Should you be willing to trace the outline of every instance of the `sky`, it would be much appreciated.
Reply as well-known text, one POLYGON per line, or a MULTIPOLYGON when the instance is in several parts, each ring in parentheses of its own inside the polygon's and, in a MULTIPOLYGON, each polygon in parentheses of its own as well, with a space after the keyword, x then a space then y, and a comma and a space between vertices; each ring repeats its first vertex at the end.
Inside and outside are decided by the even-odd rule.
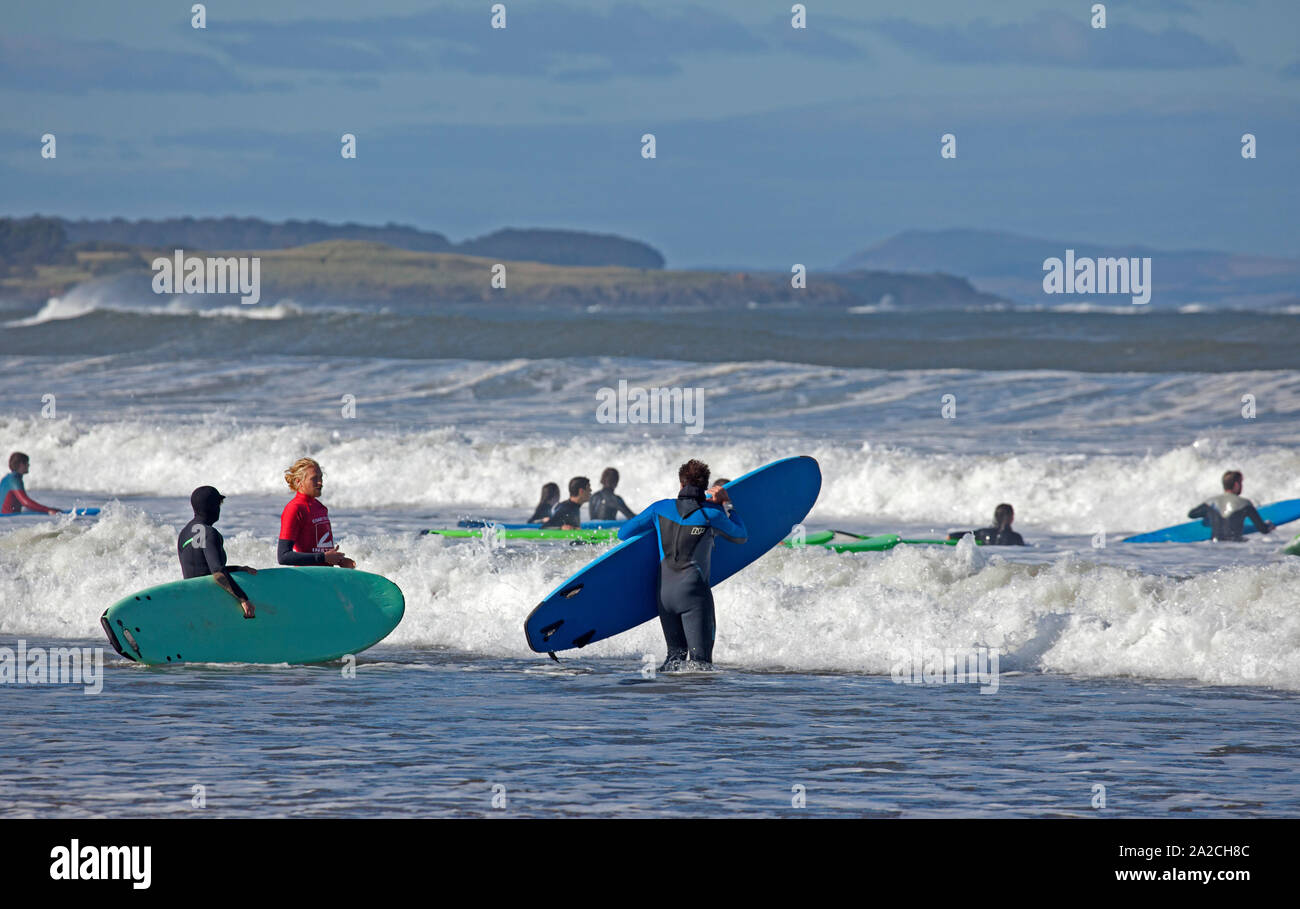
POLYGON ((829 265, 903 230, 966 227, 1073 241, 1300 257, 1300 5, 1291 0, 1135 0, 1107 3, 1105 29, 1091 28, 1093 2, 1054 0, 915 0, 909 3, 807 1, 805 30, 791 28, 792 3, 749 0, 701 3, 504 0, 506 28, 492 29, 492 2, 217 0, 206 4, 206 29, 192 28, 192 2, 44 0, 0 9, 0 214, 142 218, 225 215, 409 224, 462 240, 504 227, 550 227, 614 233, 649 242, 675 267, 829 265), (1256 136, 1257 158, 1241 157, 1242 133, 1256 136), (356 159, 339 155, 344 133, 356 136, 356 159), (42 135, 55 135, 57 158, 41 157, 42 135), (939 155, 944 134, 956 136, 956 158, 939 155), (644 134, 655 135, 656 157, 642 156, 644 134))

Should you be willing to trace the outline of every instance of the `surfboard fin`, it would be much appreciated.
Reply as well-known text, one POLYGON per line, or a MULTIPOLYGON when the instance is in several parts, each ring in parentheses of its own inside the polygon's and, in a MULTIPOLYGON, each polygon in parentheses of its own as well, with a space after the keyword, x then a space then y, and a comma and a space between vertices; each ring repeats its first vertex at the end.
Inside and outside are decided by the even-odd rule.
POLYGON ((555 652, 549 650, 547 655, 557 663, 561 663, 557 656, 555 652))

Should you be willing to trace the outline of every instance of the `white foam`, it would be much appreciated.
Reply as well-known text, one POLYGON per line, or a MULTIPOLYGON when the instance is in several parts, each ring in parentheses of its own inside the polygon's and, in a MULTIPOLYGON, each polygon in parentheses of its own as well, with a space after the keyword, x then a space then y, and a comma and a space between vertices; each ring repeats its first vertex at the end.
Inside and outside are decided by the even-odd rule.
POLYGON ((1012 502, 1021 525, 1059 534, 1126 534, 1183 522, 1187 510, 1214 493, 1225 465, 1247 471, 1247 495, 1259 504, 1300 496, 1300 452, 1285 446, 1244 446, 1206 439, 1148 455, 1026 453, 978 456, 920 452, 901 446, 752 438, 727 439, 725 433, 629 440, 624 436, 525 437, 511 442, 492 429, 460 430, 454 427, 343 433, 323 425, 245 425, 230 417, 183 425, 128 421, 86 424, 66 419, 0 417, 0 438, 19 439, 34 461, 28 491, 57 501, 57 490, 103 489, 106 496, 143 495, 187 499, 193 487, 210 483, 227 495, 287 496, 282 472, 299 456, 314 456, 326 470, 326 504, 343 509, 413 508, 502 517, 532 510, 544 481, 565 484, 572 474, 598 478, 604 467, 615 465, 623 476, 618 491, 636 509, 670 494, 675 467, 692 456, 706 460, 716 476, 735 477, 780 457, 808 453, 822 464, 823 489, 810 523, 869 515, 876 522, 958 527, 987 523, 997 503, 1012 502))
MULTIPOLYGON (((886 553, 838 554, 819 549, 774 551, 715 590, 718 620, 716 661, 733 667, 889 674, 901 651, 980 647, 999 648, 1003 670, 1050 671, 1088 677, 1128 676, 1300 689, 1300 559, 1281 559, 1262 565, 1229 567, 1189 577, 1148 575, 1067 553, 1043 564, 1026 564, 967 544, 952 548, 900 548, 886 553)), ((521 623, 537 601, 596 554, 588 547, 513 546, 502 549, 404 534, 380 534, 350 538, 347 549, 363 569, 390 577, 402 588, 407 600, 406 618, 385 643, 403 647, 474 652, 492 656, 536 659, 525 643, 521 623)), ((114 505, 96 522, 62 521, 25 526, 0 536, 0 633, 7 637, 94 638, 102 609, 140 588, 177 579, 174 527, 131 507, 114 505)), ((566 657, 663 657, 663 640, 654 622, 566 657)), ((274 565, 274 534, 239 532, 225 539, 230 561, 258 566, 274 565)))

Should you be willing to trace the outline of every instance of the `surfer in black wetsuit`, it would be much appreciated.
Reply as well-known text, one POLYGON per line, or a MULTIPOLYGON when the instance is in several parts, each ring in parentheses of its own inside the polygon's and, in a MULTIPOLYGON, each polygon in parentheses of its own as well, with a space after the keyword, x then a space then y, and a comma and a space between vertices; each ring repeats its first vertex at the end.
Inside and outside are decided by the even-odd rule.
POLYGON ((560 499, 560 492, 558 484, 549 481, 543 485, 539 502, 532 516, 528 519, 528 523, 540 523, 545 521, 550 515, 554 507, 560 499))
POLYGON ((592 496, 589 505, 589 512, 591 520, 595 521, 606 520, 615 520, 622 514, 629 518, 633 517, 634 513, 614 491, 620 479, 619 473, 613 466, 604 470, 601 476, 602 488, 592 496))
POLYGON ((231 573, 241 571, 256 575, 256 568, 227 565, 222 535, 213 526, 220 516, 221 501, 225 498, 212 486, 202 486, 193 491, 191 498, 194 517, 182 530, 178 539, 178 553, 183 577, 187 579, 211 575, 219 586, 240 602, 245 618, 254 618, 255 611, 245 592, 231 577, 231 573))
POLYGON ((1021 535, 1011 529, 1011 525, 1014 520, 1014 508, 1009 504, 1004 503, 998 505, 995 510, 993 526, 969 531, 954 532, 948 535, 948 539, 959 539, 967 533, 973 533, 976 542, 986 545, 1014 545, 1021 546, 1026 545, 1021 535))
POLYGON ((748 533, 740 516, 734 513, 726 490, 719 484, 709 487, 709 467, 701 461, 692 459, 679 468, 680 489, 677 498, 658 501, 624 524, 619 533, 619 539, 627 539, 654 528, 658 537, 661 560, 658 582, 658 611, 667 646, 667 658, 659 670, 668 671, 682 668, 685 662, 711 665, 716 627, 714 605, 710 584, 711 559, 716 535, 733 543, 744 543, 748 533))
POLYGON ((1200 518, 1212 531, 1212 540, 1243 542, 1245 521, 1248 517, 1258 531, 1267 534, 1276 526, 1262 518, 1251 501, 1241 496, 1243 485, 1243 475, 1241 471, 1229 470, 1222 477, 1223 494, 1208 499, 1188 512, 1188 518, 1200 518))
POLYGON ((581 528, 581 506, 591 499, 590 479, 584 476, 571 478, 568 485, 570 497, 556 505, 550 516, 542 525, 542 529, 558 529, 575 530, 581 528))

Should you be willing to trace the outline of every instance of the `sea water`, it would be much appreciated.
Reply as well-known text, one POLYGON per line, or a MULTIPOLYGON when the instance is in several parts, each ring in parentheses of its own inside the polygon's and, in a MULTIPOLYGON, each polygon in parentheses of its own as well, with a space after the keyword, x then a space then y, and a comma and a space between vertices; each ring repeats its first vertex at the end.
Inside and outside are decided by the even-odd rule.
POLYGON ((1288 529, 1241 544, 1123 545, 1122 536, 1182 521, 1229 467, 1246 471, 1246 495, 1258 503, 1300 496, 1300 368, 1256 367, 1300 341, 1295 313, 1117 311, 859 312, 780 309, 594 312, 447 307, 432 314, 375 307, 187 307, 82 296, 8 315, 0 341, 0 446, 31 454, 30 494, 53 505, 104 505, 99 519, 0 518, 0 646, 102 646, 98 615, 122 595, 179 577, 174 547, 195 485, 214 484, 228 497, 220 524, 231 563, 273 566, 286 467, 303 454, 320 460, 336 538, 360 568, 393 578, 407 597, 403 624, 355 665, 138 667, 108 652, 100 694, 70 685, 0 685, 0 813, 26 816, 283 815, 1063 815, 1224 816, 1300 814, 1295 722, 1300 695, 1300 560, 1279 553, 1288 529), (1012 502, 1028 548, 912 547, 843 556, 820 549, 776 550, 717 589, 716 672, 658 674, 664 641, 654 623, 552 661, 527 649, 521 623, 535 603, 603 547, 428 538, 417 531, 471 517, 526 519, 543 483, 620 468, 619 492, 635 508, 674 493, 676 465, 698 456, 729 477, 793 453, 818 457, 825 485, 806 528, 928 536, 988 524, 995 504, 1012 502), (598 392, 618 384, 703 390, 702 426, 597 423, 598 392), (906 654, 974 649, 998 654, 998 684, 899 682, 906 654))

